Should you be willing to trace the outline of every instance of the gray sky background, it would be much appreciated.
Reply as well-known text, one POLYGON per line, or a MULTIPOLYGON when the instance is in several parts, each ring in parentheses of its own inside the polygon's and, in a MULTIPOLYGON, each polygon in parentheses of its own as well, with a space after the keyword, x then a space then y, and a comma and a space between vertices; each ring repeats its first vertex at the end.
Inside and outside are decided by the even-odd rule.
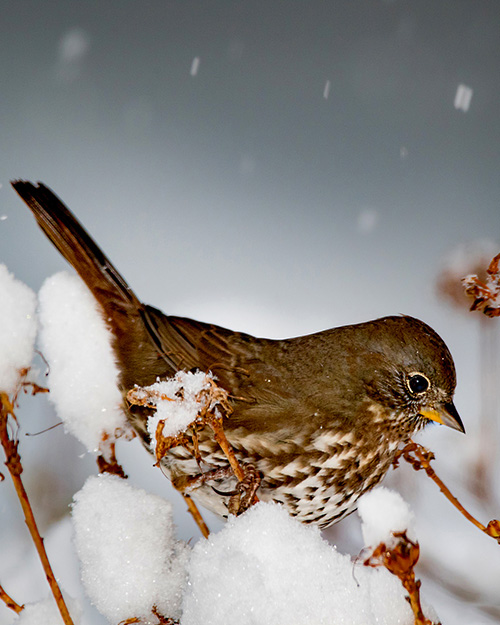
POLYGON ((427 320, 448 340, 458 360, 473 358, 463 330, 474 331, 461 317, 435 301, 434 281, 443 259, 455 246, 474 239, 498 239, 500 224, 500 125, 499 120, 500 14, 497 1, 462 2, 349 0, 332 2, 36 2, 4 2, 0 27, 0 183, 0 238, 3 262, 21 279, 37 289, 46 276, 65 266, 10 188, 9 179, 21 177, 46 182, 73 209, 142 298, 168 312, 195 317, 263 335, 286 336, 401 312, 427 320), (474 90, 468 111, 457 110, 453 104, 459 83, 474 90))
POLYGON ((196 2, 190 1, 86 2, 9 0, 2 3, 0 26, 0 261, 36 290, 48 275, 66 267, 8 184, 15 177, 42 181, 54 189, 83 222, 142 299, 168 312, 189 316, 257 334, 277 337, 300 334, 389 314, 408 313, 429 322, 445 339, 456 359, 459 382, 456 404, 468 429, 473 422, 479 405, 478 324, 436 300, 435 281, 444 259, 456 246, 479 239, 500 240, 500 14, 498 0, 399 0, 196 2), (453 104, 460 83, 473 90, 469 110, 457 110, 453 104))

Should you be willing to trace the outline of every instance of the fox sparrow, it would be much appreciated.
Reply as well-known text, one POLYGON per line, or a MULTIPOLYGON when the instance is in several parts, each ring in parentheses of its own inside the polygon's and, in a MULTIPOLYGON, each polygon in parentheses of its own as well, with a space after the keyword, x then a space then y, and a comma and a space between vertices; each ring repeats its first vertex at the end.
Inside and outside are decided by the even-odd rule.
MULTIPOLYGON (((383 479, 399 446, 431 420, 465 431, 452 400, 456 382, 453 359, 443 340, 425 323, 409 316, 392 316, 285 340, 263 339, 186 318, 167 315, 141 302, 74 216, 46 186, 17 180, 12 186, 31 209, 43 231, 84 280, 99 303, 114 338, 114 348, 121 375, 120 384, 124 395, 136 384, 144 387, 181 369, 212 371, 219 385, 230 393, 233 414, 223 422, 226 435, 242 465, 253 466, 261 476, 258 498, 280 502, 300 521, 326 527, 354 510, 357 498, 383 479)), ((228 463, 208 430, 200 432, 200 450, 203 461, 211 470, 193 494, 207 507, 222 515, 227 514, 227 498, 220 492, 234 489, 234 477, 221 478, 228 463)), ((163 461, 174 482, 200 477, 200 465, 181 445, 170 450, 163 461)), ((130 422, 148 447, 147 411, 144 407, 126 405, 130 422)))

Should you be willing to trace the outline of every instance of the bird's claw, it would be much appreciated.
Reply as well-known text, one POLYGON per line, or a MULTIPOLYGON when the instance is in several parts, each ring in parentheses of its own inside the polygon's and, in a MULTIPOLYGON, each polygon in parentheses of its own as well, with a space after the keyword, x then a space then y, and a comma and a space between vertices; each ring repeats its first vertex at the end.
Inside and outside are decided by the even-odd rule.
POLYGON ((261 479, 261 475, 252 464, 247 464, 242 466, 245 474, 243 480, 239 481, 236 486, 235 493, 230 498, 228 505, 229 514, 238 515, 243 513, 257 501, 256 493, 260 485, 261 479))

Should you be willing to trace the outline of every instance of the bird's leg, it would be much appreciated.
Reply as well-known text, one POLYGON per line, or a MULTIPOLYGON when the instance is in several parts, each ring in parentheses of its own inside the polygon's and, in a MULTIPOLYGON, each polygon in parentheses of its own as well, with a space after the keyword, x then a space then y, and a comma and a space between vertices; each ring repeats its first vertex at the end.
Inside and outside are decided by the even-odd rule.
MULTIPOLYGON (((237 483, 235 489, 229 492, 224 492, 212 487, 217 494, 230 497, 228 505, 228 510, 230 514, 239 515, 248 509, 256 500, 256 492, 260 486, 261 476, 253 465, 247 464, 245 465, 239 465, 243 472, 243 479, 237 483)), ((182 475, 172 478, 172 485, 186 498, 192 492, 209 482, 224 479, 234 478, 234 474, 233 469, 229 466, 216 468, 209 471, 198 474, 194 476, 182 475)))
POLYGON ((210 391, 211 401, 208 409, 202 411, 203 422, 212 430, 215 440, 228 460, 231 471, 238 481, 234 492, 230 493, 231 497, 228 507, 230 514, 241 514, 253 504, 259 502, 256 492, 260 484, 261 476, 253 466, 249 464, 242 466, 236 456, 235 452, 224 431, 223 422, 223 414, 228 415, 233 411, 227 400, 227 393, 212 381, 210 391), (216 404, 219 409, 213 408, 216 404))
POLYGON ((207 472, 203 472, 197 475, 193 476, 182 475, 172 478, 172 484, 181 494, 187 506, 189 511, 201 532, 204 537, 208 538, 210 532, 196 504, 191 497, 189 493, 211 480, 232 477, 232 471, 230 467, 217 468, 207 472))

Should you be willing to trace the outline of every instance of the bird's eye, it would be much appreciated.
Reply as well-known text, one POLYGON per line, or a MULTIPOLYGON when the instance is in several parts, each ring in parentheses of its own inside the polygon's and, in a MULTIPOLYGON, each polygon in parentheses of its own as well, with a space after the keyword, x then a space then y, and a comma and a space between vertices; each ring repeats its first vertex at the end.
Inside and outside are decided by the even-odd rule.
POLYGON ((430 386, 430 382, 428 378, 424 375, 420 373, 413 373, 409 374, 406 381, 408 388, 413 395, 418 395, 423 393, 427 391, 430 386))

